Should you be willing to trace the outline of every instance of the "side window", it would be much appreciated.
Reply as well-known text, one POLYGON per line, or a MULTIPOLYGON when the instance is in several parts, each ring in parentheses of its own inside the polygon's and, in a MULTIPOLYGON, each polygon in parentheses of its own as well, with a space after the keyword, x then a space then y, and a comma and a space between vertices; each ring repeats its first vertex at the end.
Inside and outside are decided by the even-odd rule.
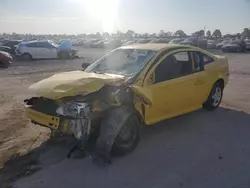
POLYGON ((54 48, 54 47, 51 43, 47 42, 44 42, 43 45, 45 48, 54 48))
POLYGON ((204 65, 207 64, 208 64, 214 61, 214 59, 204 54, 202 54, 203 58, 204 65))
POLYGON ((201 53, 199 52, 192 52, 193 56, 194 64, 194 72, 199 72, 204 70, 203 59, 201 58, 203 58, 201 53))
POLYGON ((47 43, 45 42, 38 42, 37 45, 37 47, 42 48, 47 48, 47 43))
POLYGON ((37 43, 29 43, 25 45, 28 47, 37 47, 37 43))
POLYGON ((164 81, 169 80, 180 77, 188 75, 193 73, 192 63, 191 56, 189 52, 180 52, 170 55, 159 64, 155 71, 155 83, 163 82, 164 81))
POLYGON ((187 52, 179 52, 181 53, 177 53, 173 55, 177 61, 187 61, 185 62, 189 61, 189 57, 187 52))
POLYGON ((195 72, 203 71, 204 69, 204 67, 205 65, 210 63, 214 61, 214 59, 205 54, 204 54, 201 52, 192 52, 193 54, 194 62, 194 66, 195 72))

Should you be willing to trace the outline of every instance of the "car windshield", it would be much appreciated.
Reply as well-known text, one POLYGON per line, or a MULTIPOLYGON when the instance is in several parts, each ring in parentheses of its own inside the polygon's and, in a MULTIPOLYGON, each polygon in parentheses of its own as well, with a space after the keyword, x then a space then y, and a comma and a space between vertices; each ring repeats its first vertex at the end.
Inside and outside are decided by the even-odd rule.
POLYGON ((242 42, 238 41, 234 41, 230 42, 230 44, 240 44, 242 42))
POLYGON ((149 61, 156 53, 156 51, 149 50, 133 49, 118 49, 116 50, 111 52, 101 58, 92 64, 84 71, 88 72, 92 72, 104 74, 104 73, 113 74, 123 75, 125 76, 132 77, 133 76, 142 70, 149 61))
MULTIPOLYGON (((48 42, 52 45, 56 47, 59 45, 57 44, 53 41, 52 40, 48 40, 48 42)), ((63 40, 62 42, 64 42, 63 40)))

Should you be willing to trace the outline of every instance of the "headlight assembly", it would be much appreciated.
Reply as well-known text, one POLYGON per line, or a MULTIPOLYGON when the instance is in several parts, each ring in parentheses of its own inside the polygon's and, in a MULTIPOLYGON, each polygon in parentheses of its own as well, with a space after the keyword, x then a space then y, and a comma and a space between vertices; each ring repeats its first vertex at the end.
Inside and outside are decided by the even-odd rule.
POLYGON ((80 118, 85 117, 89 114, 90 110, 90 105, 86 103, 72 102, 68 102, 63 104, 56 110, 56 112, 57 114, 68 117, 76 118, 80 118))

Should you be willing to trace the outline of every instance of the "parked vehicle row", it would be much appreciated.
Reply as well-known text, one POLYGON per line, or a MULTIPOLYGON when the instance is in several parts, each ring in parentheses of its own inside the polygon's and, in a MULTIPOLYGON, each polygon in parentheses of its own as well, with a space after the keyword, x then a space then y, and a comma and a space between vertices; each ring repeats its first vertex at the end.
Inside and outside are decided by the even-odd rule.
POLYGON ((189 45, 199 47, 205 49, 216 49, 220 50, 229 48, 233 51, 239 52, 240 51, 244 51, 250 49, 249 39, 245 41, 246 44, 244 48, 244 42, 232 42, 235 41, 240 41, 242 40, 223 39, 211 40, 213 39, 208 39, 200 37, 189 37, 187 38, 176 38, 171 40, 167 38, 155 38, 137 39, 124 41, 120 40, 107 41, 98 39, 93 39, 86 42, 86 43, 82 45, 86 47, 99 48, 116 48, 116 47, 129 45, 135 43, 139 44, 154 43, 163 43, 176 44, 189 45), (116 41, 115 45, 111 42, 116 41), (241 47, 237 48, 239 44, 241 47), (231 46, 233 47, 228 47, 231 46))

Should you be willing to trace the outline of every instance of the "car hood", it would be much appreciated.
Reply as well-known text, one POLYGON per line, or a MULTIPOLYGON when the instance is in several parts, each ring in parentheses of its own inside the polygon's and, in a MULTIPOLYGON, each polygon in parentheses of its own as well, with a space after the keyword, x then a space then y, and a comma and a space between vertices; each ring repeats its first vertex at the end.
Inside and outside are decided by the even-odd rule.
POLYGON ((37 95, 40 96, 47 98, 56 100, 61 98, 70 96, 83 95, 83 96, 93 92, 97 91, 101 88, 106 84, 119 83, 123 82, 125 79, 125 77, 120 75, 106 74, 102 74, 90 73, 83 71, 73 71, 69 72, 65 72, 57 74, 54 75, 50 77, 40 81, 30 86, 29 89, 30 90, 37 95))

